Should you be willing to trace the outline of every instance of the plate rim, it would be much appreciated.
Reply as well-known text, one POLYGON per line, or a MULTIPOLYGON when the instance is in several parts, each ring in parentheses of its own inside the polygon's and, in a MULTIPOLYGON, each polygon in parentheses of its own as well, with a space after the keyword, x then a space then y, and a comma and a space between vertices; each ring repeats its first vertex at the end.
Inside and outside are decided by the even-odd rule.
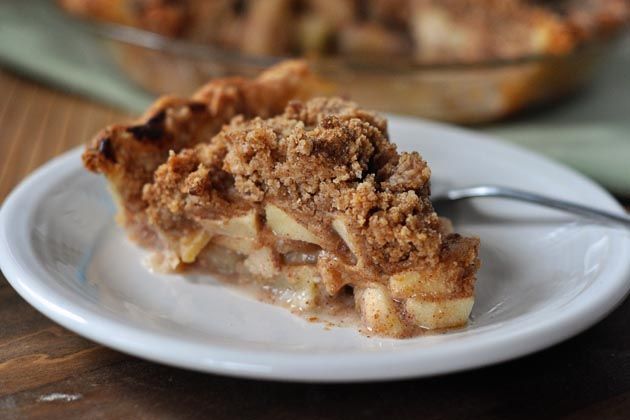
MULTIPOLYGON (((34 268, 24 264, 13 252, 9 235, 11 217, 23 201, 31 195, 31 190, 45 178, 51 183, 65 172, 71 172, 78 167, 83 146, 79 146, 43 164, 13 189, 0 208, 0 267, 11 285, 30 305, 55 322, 72 331, 95 342, 133 356, 181 368, 240 377, 305 382, 354 382, 399 379, 430 376, 477 368, 516 358, 544 349, 567 339, 592 326, 618 306, 629 292, 630 260, 613 273, 607 289, 599 293, 579 310, 575 302, 560 316, 504 334, 467 349, 469 357, 457 359, 447 365, 436 361, 461 353, 461 344, 440 345, 439 355, 434 351, 432 356, 422 355, 430 362, 418 363, 417 350, 412 347, 394 350, 399 368, 376 371, 364 370, 360 367, 371 359, 382 357, 381 352, 361 356, 363 361, 356 360, 352 354, 338 355, 324 363, 313 365, 313 355, 308 353, 295 353, 279 367, 272 362, 286 352, 256 350, 248 351, 231 349, 225 346, 184 342, 174 343, 180 350, 178 354, 165 355, 165 350, 151 350, 164 347, 164 340, 171 341, 176 340, 142 328, 125 324, 81 307, 79 303, 69 302, 35 273, 34 268), (519 349, 509 348, 510 340, 517 340, 520 345, 519 349), (108 336, 101 331, 116 331, 118 335, 108 336), (183 355, 194 353, 194 358, 183 355), (400 365, 412 368, 400 369, 400 365), (257 363, 247 361, 255 358, 257 363)), ((621 205, 603 188, 585 176, 564 165, 521 147, 506 143, 492 136, 462 128, 415 118, 387 115, 390 126, 397 123, 414 124, 433 131, 454 133, 459 137, 466 136, 555 168, 608 199, 600 206, 615 211, 623 211, 621 205)), ((626 251, 629 241, 624 241, 626 251)))

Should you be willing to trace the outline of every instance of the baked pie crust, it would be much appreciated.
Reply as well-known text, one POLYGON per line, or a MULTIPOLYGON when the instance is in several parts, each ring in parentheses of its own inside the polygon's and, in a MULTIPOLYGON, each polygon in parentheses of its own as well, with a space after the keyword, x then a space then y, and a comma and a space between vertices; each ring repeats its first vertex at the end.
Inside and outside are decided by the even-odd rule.
POLYGON ((214 273, 233 283, 257 287, 260 298, 309 316, 358 314, 365 333, 404 338, 424 330, 448 328, 465 325, 473 305, 479 241, 452 233, 450 224, 435 213, 429 199, 430 169, 418 153, 399 153, 389 139, 386 120, 373 112, 363 110, 355 104, 338 98, 316 98, 305 101, 313 78, 302 62, 288 62, 272 68, 253 81, 237 79, 213 80, 190 99, 162 98, 136 124, 108 127, 98 135, 82 156, 87 168, 107 176, 120 208, 119 219, 132 238, 153 251, 152 264, 161 270, 194 270, 214 273))

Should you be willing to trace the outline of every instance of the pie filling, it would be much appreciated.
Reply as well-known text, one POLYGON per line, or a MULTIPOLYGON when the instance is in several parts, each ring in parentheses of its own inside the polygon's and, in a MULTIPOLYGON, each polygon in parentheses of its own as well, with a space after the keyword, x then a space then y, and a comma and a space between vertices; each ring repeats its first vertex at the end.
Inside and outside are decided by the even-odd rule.
POLYGON ((149 264, 160 271, 192 271, 213 273, 229 282, 257 290, 260 298, 309 317, 357 317, 365 334, 407 338, 424 330, 452 328, 466 324, 473 305, 475 275, 478 268, 478 240, 453 233, 449 222, 436 216, 429 199, 430 169, 418 153, 399 153, 388 137, 385 119, 339 98, 317 98, 305 102, 293 100, 306 73, 296 63, 280 65, 254 81, 214 81, 211 89, 204 87, 198 103, 173 100, 159 102, 138 125, 111 127, 100 133, 84 155, 87 168, 106 174, 120 208, 120 221, 133 239, 154 252, 149 264))
POLYGON ((318 318, 330 320, 340 315, 347 318, 350 311, 356 311, 366 334, 406 337, 418 334, 425 330, 452 328, 466 324, 474 302, 473 295, 452 296, 445 283, 412 270, 386 276, 357 271, 357 258, 351 251, 351 240, 347 230, 338 218, 334 224, 336 233, 344 243, 337 253, 328 252, 318 245, 320 240, 285 212, 269 203, 261 214, 253 210, 241 216, 222 220, 205 220, 200 223, 204 228, 182 237, 168 246, 168 250, 156 252, 150 262, 151 268, 158 271, 192 270, 217 274, 225 281, 250 287, 255 285, 259 299, 287 308, 310 319, 318 318))

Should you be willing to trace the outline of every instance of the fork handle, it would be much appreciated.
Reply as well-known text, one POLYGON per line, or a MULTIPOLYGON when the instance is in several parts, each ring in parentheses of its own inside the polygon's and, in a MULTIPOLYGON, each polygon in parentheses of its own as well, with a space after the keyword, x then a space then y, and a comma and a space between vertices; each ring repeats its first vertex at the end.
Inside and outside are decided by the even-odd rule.
POLYGON ((507 187, 497 186, 477 186, 473 187, 450 189, 446 194, 450 200, 459 200, 468 198, 487 197, 496 197, 517 200, 531 203, 572 213, 591 219, 597 220, 608 223, 614 223, 630 229, 630 217, 623 215, 610 212, 571 202, 557 199, 529 192, 507 187))

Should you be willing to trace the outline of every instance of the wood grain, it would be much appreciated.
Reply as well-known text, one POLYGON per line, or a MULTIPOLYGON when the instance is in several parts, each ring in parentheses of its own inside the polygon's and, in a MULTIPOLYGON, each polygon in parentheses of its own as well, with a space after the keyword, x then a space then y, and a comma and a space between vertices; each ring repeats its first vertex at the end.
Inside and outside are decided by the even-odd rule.
MULTIPOLYGON (((150 363, 104 348, 57 326, 26 304, 0 275, 0 419, 48 418, 118 418, 151 419, 156 418, 275 419, 423 418, 428 420, 452 417, 463 418, 524 418, 565 416, 578 419, 627 417, 630 412, 630 332, 626 326, 630 315, 630 303, 626 302, 605 320, 585 333, 549 350, 515 361, 484 369, 436 378, 380 384, 338 385, 311 385, 249 381, 191 372, 150 363)), ((84 141, 105 124, 129 117, 121 113, 89 101, 54 91, 0 71, 0 202, 27 173, 50 158, 84 141)))
POLYGON ((3 163, 0 167, 0 200, 3 200, 13 187, 31 171, 49 159, 75 146, 84 143, 101 128, 112 122, 128 119, 130 116, 95 103, 46 88, 0 71, 0 137, 0 154, 3 163))

